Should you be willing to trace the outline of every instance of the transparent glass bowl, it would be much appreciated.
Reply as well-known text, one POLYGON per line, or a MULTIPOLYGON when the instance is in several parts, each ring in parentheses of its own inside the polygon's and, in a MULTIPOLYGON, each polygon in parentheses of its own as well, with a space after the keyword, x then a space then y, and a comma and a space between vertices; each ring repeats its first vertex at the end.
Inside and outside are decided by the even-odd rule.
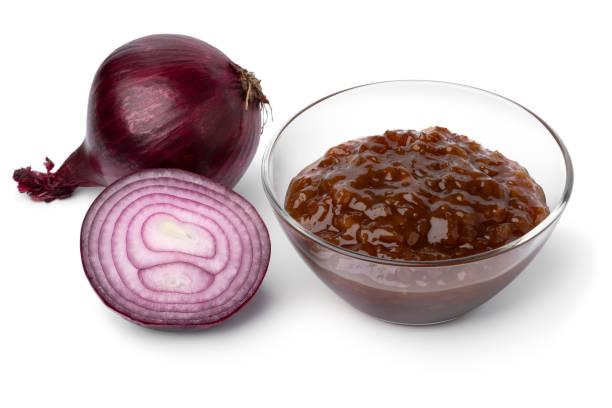
POLYGON ((364 85, 337 92, 310 105, 289 120, 266 150, 263 158, 262 175, 265 192, 286 234, 303 259, 324 283, 349 303, 361 311, 387 321, 414 325, 438 323, 454 319, 485 302, 511 282, 529 263, 551 234, 569 199, 573 182, 573 173, 570 157, 560 138, 543 120, 522 106, 504 97, 476 88, 450 83, 427 81, 393 81, 364 85), (290 181, 305 167, 319 158, 331 147, 352 139, 381 134, 388 129, 423 129, 431 126, 443 126, 454 132, 466 135, 491 150, 497 150, 527 168, 531 175, 543 188, 551 211, 549 216, 529 233, 497 249, 472 256, 442 261, 402 261, 386 260, 354 252, 331 244, 311 233, 294 220, 284 209, 285 195, 290 181))

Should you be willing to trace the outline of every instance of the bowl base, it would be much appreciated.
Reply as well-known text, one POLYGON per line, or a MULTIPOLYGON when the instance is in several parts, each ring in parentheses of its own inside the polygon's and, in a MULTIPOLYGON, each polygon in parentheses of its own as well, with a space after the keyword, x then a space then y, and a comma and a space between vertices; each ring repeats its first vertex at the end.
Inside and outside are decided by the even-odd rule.
POLYGON ((461 316, 456 316, 451 318, 439 321, 434 322, 418 323, 413 323, 399 322, 378 318, 378 320, 380 320, 386 323, 387 323, 404 326, 425 326, 440 325, 446 323, 451 322, 457 319, 463 315, 459 315, 461 316))

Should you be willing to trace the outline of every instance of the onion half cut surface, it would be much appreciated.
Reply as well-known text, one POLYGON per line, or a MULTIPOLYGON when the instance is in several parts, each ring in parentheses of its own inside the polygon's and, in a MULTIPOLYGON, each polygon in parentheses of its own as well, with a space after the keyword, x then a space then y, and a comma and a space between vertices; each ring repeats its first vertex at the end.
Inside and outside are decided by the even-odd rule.
POLYGON ((94 289, 106 305, 134 322, 157 328, 205 328, 229 317, 250 300, 259 287, 267 270, 270 254, 270 242, 267 229, 254 207, 238 194, 215 182, 192 173, 175 169, 153 169, 138 172, 119 180, 104 190, 92 204, 84 220, 81 232, 81 255, 85 273, 94 289))

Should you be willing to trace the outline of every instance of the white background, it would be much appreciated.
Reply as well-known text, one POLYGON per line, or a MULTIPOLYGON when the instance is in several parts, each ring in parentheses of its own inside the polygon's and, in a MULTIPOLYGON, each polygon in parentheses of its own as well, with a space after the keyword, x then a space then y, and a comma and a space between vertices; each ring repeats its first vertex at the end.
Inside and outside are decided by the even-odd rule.
POLYGON ((2 231, 0 370, 0 405, 6 407, 309 406, 611 406, 612 322, 612 269, 610 265, 610 168, 612 161, 611 13, 603 8, 608 2, 435 2, 282 2, 272 4, 261 1, 133 2, 125 0, 66 4, 57 1, 16 3, 0 10, 0 80, 2 231), (575 163, 576 183, 570 203, 550 241, 524 273, 493 300, 456 322, 432 327, 404 327, 381 322, 355 311, 326 288, 303 263, 283 235, 264 197, 259 176, 261 153, 285 121, 313 100, 352 85, 390 79, 435 79, 469 84, 507 96, 540 114, 564 139, 575 163), (79 228, 86 210, 100 189, 81 189, 73 198, 48 204, 32 202, 16 192, 11 170, 29 164, 40 170, 46 154, 59 165, 84 137, 88 90, 97 67, 112 50, 135 37, 163 32, 188 34, 207 41, 256 74, 273 105, 275 121, 266 126, 257 156, 236 190, 252 201, 270 228, 273 250, 269 271, 259 292, 243 310, 222 325, 201 333, 163 333, 135 326, 105 308, 83 275, 79 252, 79 228))

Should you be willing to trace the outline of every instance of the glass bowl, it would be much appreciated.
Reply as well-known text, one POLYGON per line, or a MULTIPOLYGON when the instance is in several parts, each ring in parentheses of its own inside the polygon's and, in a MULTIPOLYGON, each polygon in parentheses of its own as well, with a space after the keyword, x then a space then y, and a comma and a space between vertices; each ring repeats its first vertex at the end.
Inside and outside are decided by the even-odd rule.
POLYGON ((551 234, 570 197, 573 181, 573 172, 570 157, 562 141, 546 123, 532 112, 507 98, 479 89, 458 84, 430 81, 390 81, 359 86, 335 93, 311 104, 289 120, 266 150, 263 159, 262 174, 264 190, 284 231, 302 258, 324 283, 354 307, 377 318, 396 323, 416 325, 438 323, 451 320, 484 303, 507 285, 528 265, 551 234), (440 126, 469 137, 491 150, 497 150, 524 166, 545 192, 551 214, 527 234, 499 248, 472 256, 441 261, 414 261, 388 260, 357 253, 329 243, 305 229, 284 210, 285 195, 290 182, 302 169, 322 156, 331 147, 352 139, 381 134, 388 129, 424 129, 431 126, 440 126))

